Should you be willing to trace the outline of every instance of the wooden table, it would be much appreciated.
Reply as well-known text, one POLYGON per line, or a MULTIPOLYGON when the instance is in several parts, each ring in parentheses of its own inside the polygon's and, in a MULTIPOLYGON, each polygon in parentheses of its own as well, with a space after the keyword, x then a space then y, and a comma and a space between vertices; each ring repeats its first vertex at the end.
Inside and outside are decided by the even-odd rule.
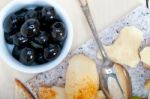
MULTIPOLYGON (((138 1, 140 0, 89 0, 90 10, 91 8, 92 13, 97 29, 99 32, 103 29, 108 26, 112 23, 116 21, 123 16, 140 4, 142 3, 140 2, 144 2, 144 0, 138 1)), ((77 0, 56 0, 66 11, 70 17, 73 24, 74 32, 74 41, 72 46, 72 50, 77 47, 79 46, 87 40, 93 37, 92 36, 92 35, 84 16, 78 3, 77 0)), ((0 99, 14 99, 14 91, 15 93, 14 86, 14 79, 17 78, 24 82, 30 79, 37 74, 27 74, 19 72, 11 68, 5 63, 0 59, 0 99)), ((0 10, 8 4, 11 0, 0 0, 1 1, 0 6, 0 10)))

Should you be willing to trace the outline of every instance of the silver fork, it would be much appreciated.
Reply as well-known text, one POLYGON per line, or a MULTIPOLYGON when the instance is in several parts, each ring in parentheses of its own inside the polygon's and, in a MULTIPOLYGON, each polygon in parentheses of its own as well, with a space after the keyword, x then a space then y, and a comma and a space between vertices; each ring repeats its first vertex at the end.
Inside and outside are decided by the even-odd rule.
POLYGON ((106 52, 104 48, 103 47, 102 43, 98 37, 98 34, 92 18, 91 13, 89 9, 88 3, 87 0, 79 0, 79 2, 83 11, 84 14, 90 27, 95 40, 101 53, 102 57, 102 68, 101 66, 99 77, 100 75, 100 83, 103 91, 107 98, 108 99, 112 99, 108 88, 108 78, 111 77, 115 79, 121 91, 123 98, 124 99, 125 99, 124 93, 122 88, 121 87, 121 86, 116 75, 116 73, 113 67, 114 66, 114 62, 111 61, 106 52))

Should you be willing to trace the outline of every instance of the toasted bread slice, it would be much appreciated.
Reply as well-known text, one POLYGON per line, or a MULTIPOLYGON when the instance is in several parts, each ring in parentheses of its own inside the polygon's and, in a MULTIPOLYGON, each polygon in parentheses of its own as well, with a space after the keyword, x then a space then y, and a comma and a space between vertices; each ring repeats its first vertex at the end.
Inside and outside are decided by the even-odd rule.
POLYGON ((50 88, 48 87, 40 87, 38 93, 38 95, 39 99, 65 99, 65 92, 64 88, 58 87, 54 87, 56 86, 50 88))
POLYGON ((69 61, 69 64, 66 75, 66 82, 65 89, 66 95, 66 99, 95 99, 97 95, 97 93, 99 86, 99 80, 98 73, 97 71, 95 62, 87 57, 81 54, 80 55, 76 55, 72 57, 69 61))
POLYGON ((15 99, 34 99, 34 97, 30 92, 25 86, 22 82, 16 79, 15 80, 15 99))

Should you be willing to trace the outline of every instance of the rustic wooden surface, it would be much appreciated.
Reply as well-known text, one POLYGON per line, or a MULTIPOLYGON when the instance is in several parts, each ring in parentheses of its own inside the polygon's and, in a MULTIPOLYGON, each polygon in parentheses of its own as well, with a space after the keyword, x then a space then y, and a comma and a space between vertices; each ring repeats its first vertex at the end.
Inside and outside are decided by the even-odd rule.
MULTIPOLYGON (((102 0, 88 0, 90 5, 90 10, 91 8, 92 13, 97 29, 99 32, 103 29, 119 19, 140 4, 144 2, 144 0, 102 0)), ((72 50, 77 47, 79 46, 87 40, 92 37, 90 30, 87 24, 83 14, 77 1, 78 0, 56 0, 66 11, 70 17, 73 24, 74 32, 74 41, 72 46, 72 50)), ((19 72, 11 68, 5 63, 0 59, 0 99, 14 99, 14 78, 17 78, 24 82, 28 80, 37 74, 27 74, 19 72)), ((0 10, 8 4, 8 3, 13 0, 0 0, 0 10)))

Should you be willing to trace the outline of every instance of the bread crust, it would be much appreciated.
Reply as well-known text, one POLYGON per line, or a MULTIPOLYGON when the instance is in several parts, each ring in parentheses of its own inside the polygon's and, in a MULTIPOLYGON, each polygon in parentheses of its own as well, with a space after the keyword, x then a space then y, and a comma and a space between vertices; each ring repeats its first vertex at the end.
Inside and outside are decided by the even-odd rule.
POLYGON ((26 99, 35 99, 31 92, 30 92, 20 80, 16 79, 15 78, 15 83, 18 88, 23 91, 23 95, 26 97, 28 98, 26 99))

